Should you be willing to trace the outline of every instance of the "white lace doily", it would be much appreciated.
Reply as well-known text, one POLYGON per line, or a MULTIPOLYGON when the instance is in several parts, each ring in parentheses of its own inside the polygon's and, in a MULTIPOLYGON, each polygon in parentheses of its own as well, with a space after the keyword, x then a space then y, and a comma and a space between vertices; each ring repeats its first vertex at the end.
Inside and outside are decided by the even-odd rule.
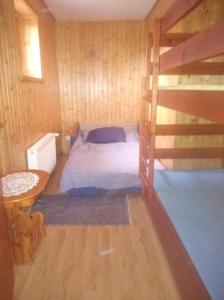
POLYGON ((10 174, 2 178, 3 192, 3 196, 5 197, 16 196, 26 192, 30 190, 35 186, 36 186, 39 180, 39 176, 37 174, 30 172, 19 172, 21 173, 16 173, 10 174))

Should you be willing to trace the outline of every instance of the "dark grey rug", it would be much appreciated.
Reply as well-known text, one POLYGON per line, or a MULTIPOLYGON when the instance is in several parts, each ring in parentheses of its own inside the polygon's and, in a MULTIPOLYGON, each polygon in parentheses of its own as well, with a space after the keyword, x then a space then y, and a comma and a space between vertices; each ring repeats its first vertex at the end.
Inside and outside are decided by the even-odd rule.
POLYGON ((95 196, 75 197, 71 197, 65 194, 57 195, 45 195, 40 198, 32 208, 32 212, 38 211, 42 212, 45 216, 45 224, 58 225, 106 225, 118 225, 120 224, 125 225, 130 223, 129 208, 128 200, 126 195, 121 195, 114 193, 108 192, 103 194, 95 196))

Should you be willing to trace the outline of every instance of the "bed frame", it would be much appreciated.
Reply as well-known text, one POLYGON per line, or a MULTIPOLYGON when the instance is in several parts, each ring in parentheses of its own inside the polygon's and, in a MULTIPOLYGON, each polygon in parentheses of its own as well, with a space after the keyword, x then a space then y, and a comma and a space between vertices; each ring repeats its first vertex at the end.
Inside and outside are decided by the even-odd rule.
POLYGON ((154 24, 154 32, 148 36, 147 67, 147 75, 144 80, 145 94, 142 104, 140 131, 140 174, 143 185, 143 195, 153 219, 178 286, 182 299, 190 300, 211 299, 165 210, 159 198, 154 189, 154 159, 220 158, 224 158, 224 148, 170 148, 164 149, 156 148, 156 136, 213 135, 224 135, 224 91, 184 90, 158 89, 158 75, 224 75, 224 62, 201 62, 204 60, 224 54, 224 41, 223 37, 224 27, 224 19, 204 30, 195 34, 183 33, 174 34, 166 32, 171 28, 199 5, 204 0, 176 0, 170 7, 162 18, 156 18, 154 24), (167 125, 157 125, 157 105, 189 114, 215 122, 217 124, 167 125), (160 47, 171 47, 171 49, 160 56, 160 47), (149 104, 151 104, 151 117, 149 122, 148 116, 150 111, 149 104), (151 90, 148 88, 150 80, 152 84, 151 90))
POLYGON ((75 123, 71 129, 70 132, 71 137, 75 138, 76 137, 78 136, 79 130, 80 125, 79 122, 75 122, 75 123))

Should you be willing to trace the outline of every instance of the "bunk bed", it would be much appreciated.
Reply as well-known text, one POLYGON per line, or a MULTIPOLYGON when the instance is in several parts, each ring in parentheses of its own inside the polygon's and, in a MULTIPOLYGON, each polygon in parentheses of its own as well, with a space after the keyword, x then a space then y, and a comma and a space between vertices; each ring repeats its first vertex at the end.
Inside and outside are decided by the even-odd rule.
POLYGON ((140 175, 143 185, 143 195, 153 219, 178 286, 182 299, 212 299, 219 300, 224 299, 224 194, 224 170, 163 171, 155 169, 155 159, 179 159, 224 158, 224 151, 223 147, 179 148, 156 148, 156 136, 177 136, 224 135, 224 93, 223 88, 191 89, 187 88, 159 88, 159 75, 224 75, 224 66, 223 62, 208 61, 208 59, 224 54, 224 20, 219 21, 203 31, 195 33, 166 33, 171 28, 204 1, 202 0, 181 1, 175 0, 162 18, 155 19, 154 26, 154 32, 148 36, 147 67, 147 75, 144 82, 146 92, 142 104, 142 111, 140 129, 140 175), (211 121, 211 124, 173 124, 161 125, 157 124, 157 112, 158 106, 164 107, 211 121), (171 48, 166 52, 161 54, 161 47, 171 48))

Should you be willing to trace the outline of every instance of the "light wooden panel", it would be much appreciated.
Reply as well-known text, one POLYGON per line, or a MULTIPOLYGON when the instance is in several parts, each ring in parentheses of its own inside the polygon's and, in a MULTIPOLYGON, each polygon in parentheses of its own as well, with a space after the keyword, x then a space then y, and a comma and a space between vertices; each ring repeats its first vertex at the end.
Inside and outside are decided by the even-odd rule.
POLYGON ((26 168, 26 157, 25 150, 40 137, 47 132, 58 132, 60 129, 60 113, 57 70, 55 46, 55 21, 53 17, 45 11, 45 7, 40 0, 35 1, 31 0, 28 1, 39 14, 39 25, 43 72, 44 82, 29 82, 20 80, 20 67, 18 43, 18 35, 14 10, 13 1, 9 0, 7 1, 2 1, 2 10, 0 18, 0 115, 0 121, 3 125, 0 129, 0 172, 4 174, 10 171, 20 170, 26 168))
MULTIPOLYGON (((187 17, 172 28, 171 32, 176 33, 180 32, 193 33, 207 28, 209 24, 213 24, 218 20, 223 19, 224 15, 224 4, 223 0, 205 0, 190 14, 187 17)), ((224 76, 164 76, 160 76, 160 83, 167 85, 174 85, 174 81, 176 80, 175 85, 200 85, 203 90, 203 86, 212 85, 220 85, 224 84, 224 76)), ((222 136, 218 137, 205 136, 201 137, 196 137, 190 136, 188 137, 175 137, 174 143, 176 147, 207 147, 211 146, 216 147, 224 146, 224 139, 222 136)), ((206 121, 193 116, 177 112, 164 108, 158 110, 158 115, 157 119, 160 124, 171 123, 175 123, 182 124, 180 123, 190 124, 209 123, 206 121)), ((223 167, 223 160, 202 160, 196 160, 173 160, 173 167, 182 169, 203 168, 223 167)), ((152 23, 155 16, 162 16, 174 1, 175 0, 160 0, 146 19, 146 26, 145 31, 148 33, 152 33, 153 24, 152 23)), ((163 141, 161 137, 159 145, 161 148, 163 141)), ((222 57, 216 61, 223 61, 222 57)), ((166 139, 164 143, 168 142, 166 139)))
POLYGON ((139 120, 140 110, 141 86, 141 79, 145 72, 144 60, 145 56, 144 21, 131 21, 129 22, 83 22, 77 23, 73 22, 57 23, 57 53, 59 68, 60 96, 62 112, 62 119, 63 131, 68 131, 76 119, 82 122, 130 122, 139 120))
POLYGON ((202 2, 202 0, 198 0, 182 1, 176 0, 169 8, 164 16, 162 17, 161 22, 161 32, 163 33, 170 29, 172 27, 180 20, 188 14, 198 5, 202 2))

